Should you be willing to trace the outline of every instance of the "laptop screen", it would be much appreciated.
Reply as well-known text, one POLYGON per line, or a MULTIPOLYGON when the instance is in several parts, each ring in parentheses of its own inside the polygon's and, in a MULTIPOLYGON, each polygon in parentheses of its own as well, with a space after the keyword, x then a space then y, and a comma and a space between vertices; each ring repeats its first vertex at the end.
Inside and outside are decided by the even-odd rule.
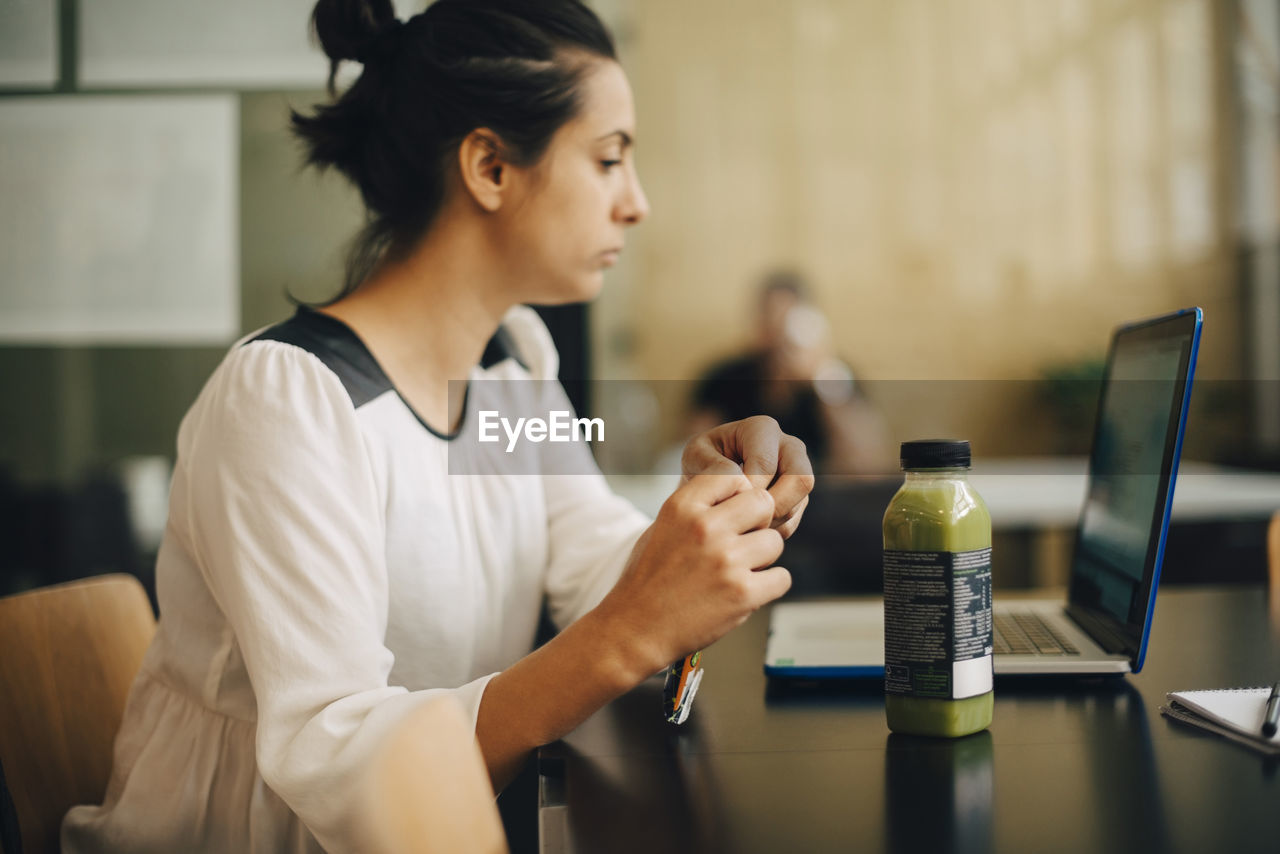
POLYGON ((1090 465, 1089 487, 1079 524, 1072 569, 1070 599, 1074 610, 1082 610, 1131 655, 1138 651, 1158 569, 1170 480, 1176 466, 1188 377, 1198 320, 1193 312, 1119 330, 1113 340, 1101 394, 1090 465))

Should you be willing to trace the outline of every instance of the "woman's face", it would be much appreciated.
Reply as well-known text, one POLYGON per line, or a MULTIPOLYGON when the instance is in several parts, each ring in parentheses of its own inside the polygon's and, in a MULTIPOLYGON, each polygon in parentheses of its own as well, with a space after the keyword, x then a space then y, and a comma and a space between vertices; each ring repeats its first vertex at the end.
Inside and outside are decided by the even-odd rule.
POLYGON ((624 245, 624 231, 644 218, 650 210, 635 170, 632 148, 635 132, 634 101, 625 75, 616 61, 593 61, 580 81, 580 113, 557 131, 542 158, 532 168, 515 170, 516 192, 506 213, 503 231, 504 255, 512 262, 512 280, 522 283, 518 301, 548 304, 575 302, 592 299, 601 289, 604 270, 615 263, 624 245))

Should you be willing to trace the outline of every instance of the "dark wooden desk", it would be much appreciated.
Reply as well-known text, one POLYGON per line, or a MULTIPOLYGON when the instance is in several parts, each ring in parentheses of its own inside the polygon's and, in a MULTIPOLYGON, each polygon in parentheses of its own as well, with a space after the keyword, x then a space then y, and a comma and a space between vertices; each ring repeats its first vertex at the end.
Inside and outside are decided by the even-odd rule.
POLYGON ((541 845, 544 852, 780 852, 875 851, 1280 852, 1280 766, 1225 740, 1168 721, 1157 712, 1166 691, 1262 684, 1280 676, 1280 625, 1268 618, 1265 589, 1161 590, 1146 667, 1138 676, 1069 682, 998 683, 994 722, 988 732, 953 742, 890 735, 885 725, 879 684, 810 690, 771 691, 760 668, 769 614, 761 612, 706 652, 707 671, 689 723, 677 729, 660 721, 660 684, 654 679, 602 710, 563 741, 543 749, 539 756, 541 845))

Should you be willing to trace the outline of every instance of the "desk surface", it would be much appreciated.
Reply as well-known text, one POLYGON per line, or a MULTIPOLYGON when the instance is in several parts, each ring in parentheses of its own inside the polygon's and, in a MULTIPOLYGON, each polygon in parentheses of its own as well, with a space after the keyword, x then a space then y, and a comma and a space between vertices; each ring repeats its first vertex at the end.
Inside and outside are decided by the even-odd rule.
POLYGON ((677 729, 660 721, 660 683, 651 681, 606 707, 567 738, 540 751, 542 844, 544 852, 651 851, 729 852, 922 851, 1275 851, 1280 849, 1280 765, 1216 737, 1166 720, 1157 712, 1166 691, 1261 684, 1280 675, 1280 627, 1269 620, 1264 589, 1161 591, 1146 668, 1136 676, 1068 683, 998 683, 994 720, 989 732, 955 741, 908 738, 887 732, 879 684, 770 693, 761 666, 769 614, 763 610, 706 652, 706 675, 689 723, 677 729))

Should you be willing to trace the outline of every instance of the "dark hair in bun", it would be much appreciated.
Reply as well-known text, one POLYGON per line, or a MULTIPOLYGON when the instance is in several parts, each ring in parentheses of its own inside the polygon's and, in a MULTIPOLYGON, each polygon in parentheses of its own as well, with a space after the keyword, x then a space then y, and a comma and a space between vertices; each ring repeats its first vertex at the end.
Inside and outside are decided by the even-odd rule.
POLYGON ((321 169, 336 168, 360 189, 369 219, 350 249, 344 287, 329 303, 352 293, 384 258, 402 255, 418 242, 440 210, 452 156, 460 142, 475 128, 488 127, 501 137, 504 157, 519 165, 532 165, 543 155, 555 131, 576 115, 579 107, 578 85, 586 65, 581 56, 617 59, 612 39, 596 15, 578 0, 437 0, 420 14, 403 23, 396 20, 390 0, 318 0, 312 15, 313 32, 330 60, 329 90, 334 102, 316 106, 312 116, 291 112, 293 133, 304 143, 307 163, 321 169), (346 59, 364 64, 359 79, 338 97, 333 87, 338 64, 346 59))
POLYGON ((312 29, 322 48, 332 61, 328 87, 330 94, 334 94, 334 78, 340 60, 352 60, 363 63, 372 57, 379 38, 400 25, 390 0, 347 0, 347 2, 319 2, 313 10, 312 29))

